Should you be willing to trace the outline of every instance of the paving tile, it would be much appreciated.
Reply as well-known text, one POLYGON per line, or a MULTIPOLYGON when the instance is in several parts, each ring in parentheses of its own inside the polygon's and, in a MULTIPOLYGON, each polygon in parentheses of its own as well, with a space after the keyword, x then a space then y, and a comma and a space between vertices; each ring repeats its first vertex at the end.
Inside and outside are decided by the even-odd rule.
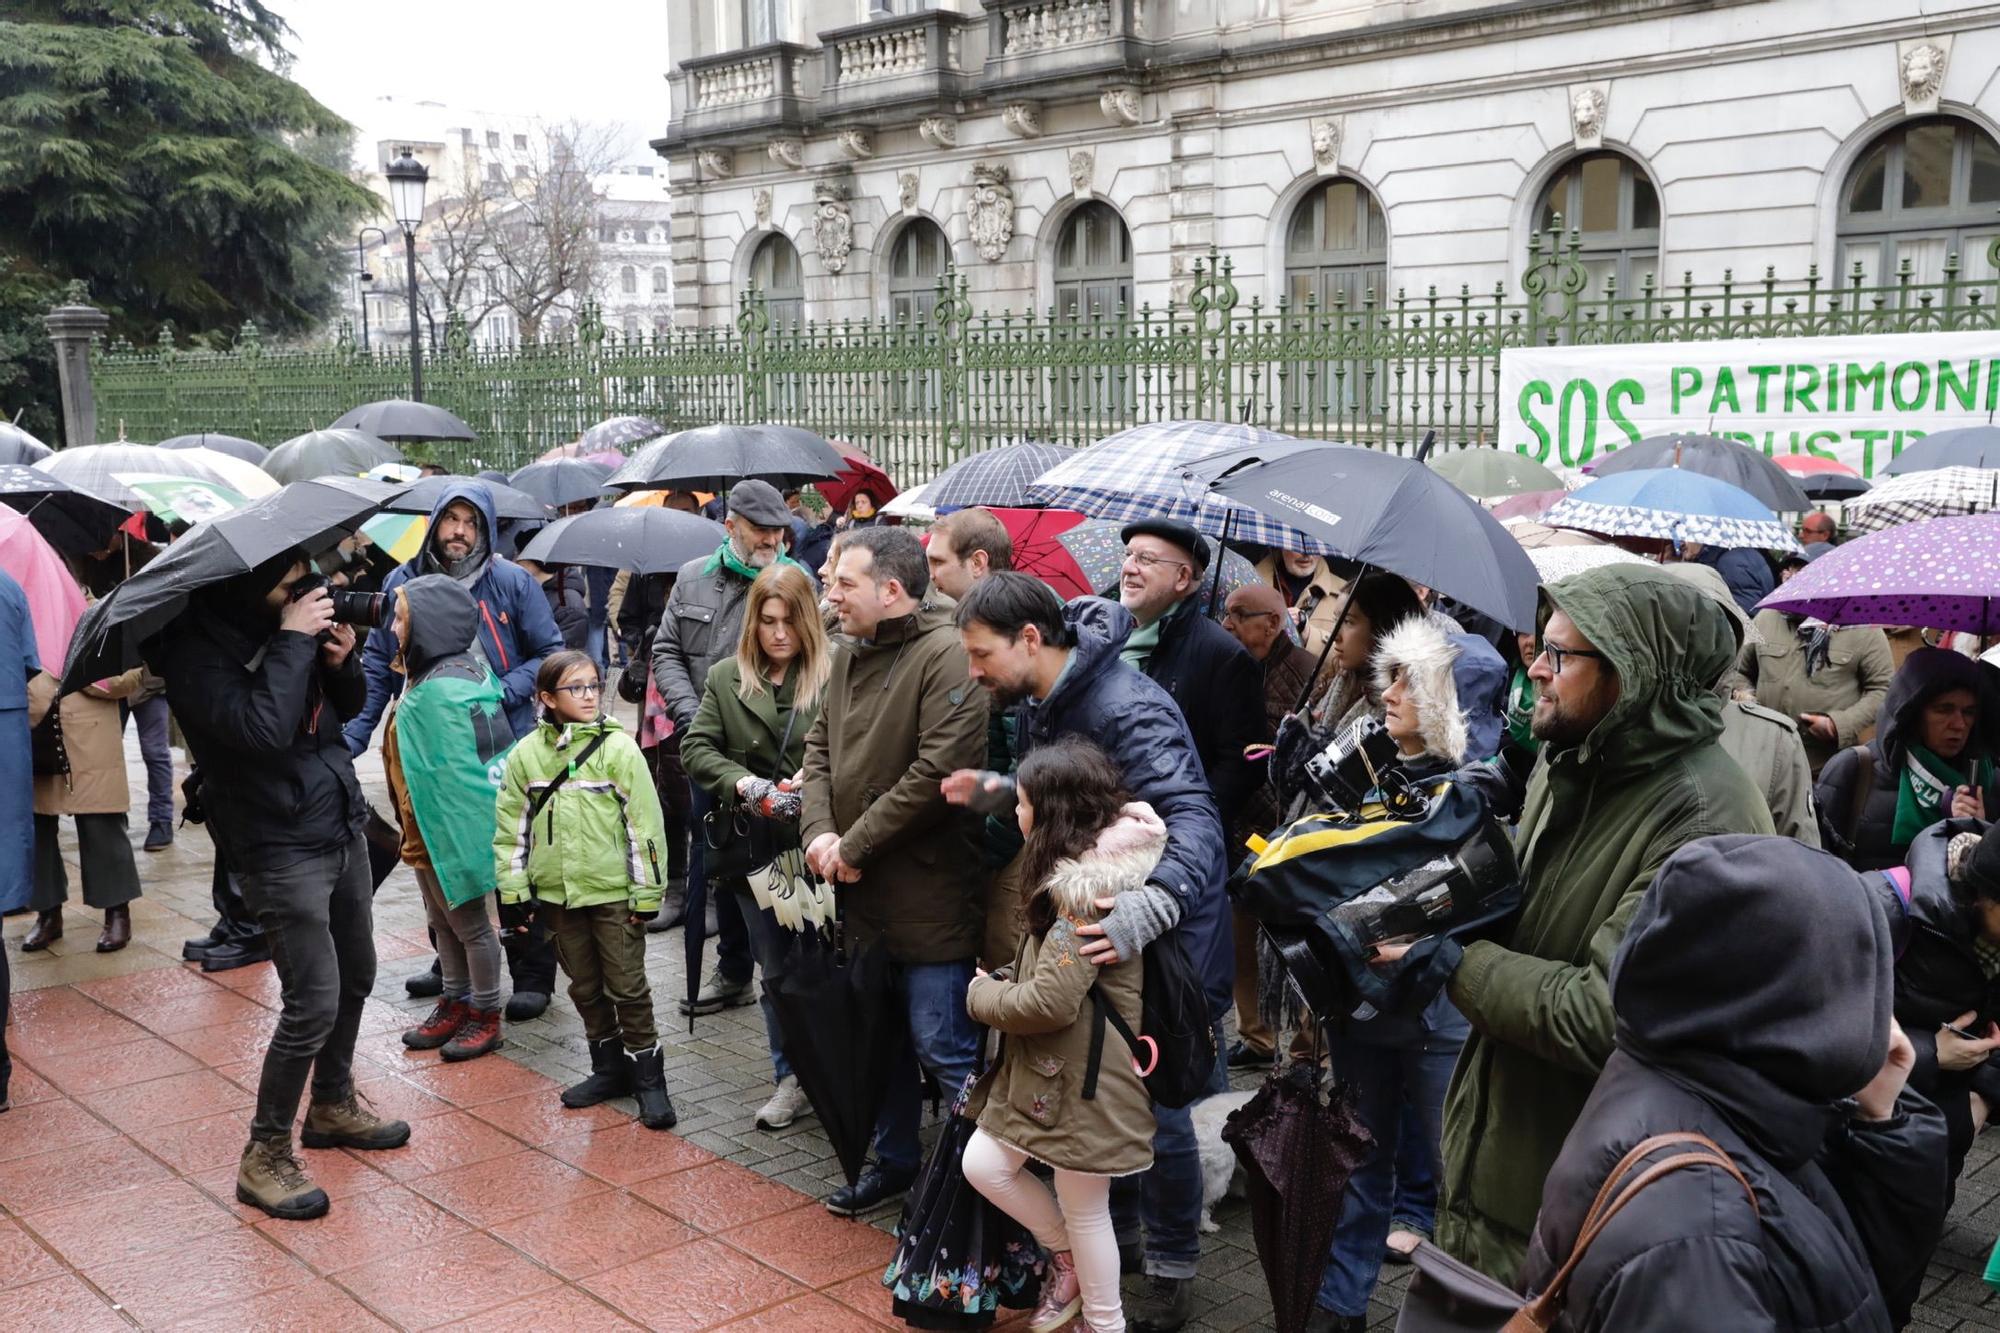
POLYGON ((892 1236, 864 1222, 833 1217, 819 1203, 810 1204, 721 1233, 719 1238, 814 1289, 868 1271, 881 1273, 896 1246, 892 1236))
POLYGON ((72 1267, 84 1268, 114 1260, 128 1259, 209 1234, 233 1229, 241 1224, 229 1212, 186 1180, 166 1179, 133 1189, 27 1214, 20 1221, 72 1267))
POLYGON ((137 1040, 148 1035, 143 1028, 120 1016, 100 1007, 93 1006, 90 1012, 65 1013, 58 1016, 26 1016, 10 1021, 9 1046, 32 1064, 41 1064, 40 1057, 83 1051, 101 1052, 106 1048, 137 1040))
POLYGON ((419 1193, 482 1228, 601 1192, 609 1188, 601 1181, 535 1150, 526 1150, 423 1177, 412 1184, 419 1193))
POLYGON ((584 1290, 574 1286, 564 1285, 445 1326, 454 1333, 518 1333, 525 1329, 555 1329, 567 1333, 627 1333, 638 1326, 614 1313, 584 1290))
POLYGON ((715 1233, 797 1208, 808 1199, 797 1191, 768 1180, 735 1163, 720 1161, 646 1181, 632 1187, 632 1192, 703 1231, 715 1233))
POLYGON ((335 1275, 334 1281, 390 1323, 406 1329, 427 1329, 530 1296, 559 1284, 556 1276, 490 1237, 475 1232, 365 1263, 335 1275))
POLYGON ((194 996, 218 993, 224 989, 197 971, 180 967, 172 967, 76 984, 73 990, 101 1005, 140 1022, 146 1011, 161 1004, 194 996))
POLYGON ((814 1333, 877 1333, 882 1325, 852 1309, 820 1295, 809 1294, 718 1326, 729 1333, 794 1333, 799 1330, 810 1330, 814 1333))
POLYGON ((243 996, 220 986, 208 985, 206 991, 157 1002, 123 1011, 125 1015, 150 1031, 159 1034, 170 1034, 262 1017, 270 1012, 243 996))
POLYGON ((277 1014, 266 1012, 262 1016, 170 1034, 166 1039, 204 1065, 222 1065, 251 1060, 262 1061, 276 1026, 277 1014))
MULTIPOLYGON (((370 1069, 365 1076, 357 1070, 355 1087, 365 1096, 377 1115, 388 1120, 398 1119, 414 1123, 452 1112, 452 1105, 387 1073, 377 1073, 370 1069)), ((302 1121, 309 1108, 302 1103, 300 1115, 302 1121)))
POLYGON ((492 1158, 521 1152, 523 1144, 464 1111, 450 1111, 442 1115, 429 1117, 413 1125, 409 1143, 401 1149, 370 1154, 370 1166, 395 1180, 408 1181, 492 1158))
POLYGON ((370 1313, 348 1293, 326 1280, 317 1280, 242 1300, 189 1316, 166 1327, 209 1330, 254 1329, 259 1333, 366 1333, 370 1330, 386 1330, 392 1327, 370 1313))
POLYGON ((586 1279, 579 1284, 628 1316, 661 1333, 685 1333, 714 1326, 805 1294, 805 1289, 783 1275, 714 1240, 702 1240, 586 1279))
POLYGON ((138 1128, 130 1137, 179 1172, 188 1174, 238 1162, 249 1137, 250 1107, 223 1111, 196 1119, 138 1128))
MULTIPOLYGON (((863 1273, 840 1282, 823 1286, 822 1293, 848 1308, 853 1309, 880 1325, 905 1329, 906 1324, 893 1313, 893 1296, 880 1280, 880 1271, 863 1273)), ((1002 1309, 1001 1315, 1013 1313, 1002 1309)))
POLYGON ((455 1064, 444 1064, 399 1075, 423 1090, 461 1107, 470 1107, 539 1091, 555 1097, 560 1090, 553 1080, 504 1059, 482 1058, 455 1064))
POLYGON ((698 1238, 697 1231, 626 1193, 597 1194, 553 1209, 539 1211, 492 1227, 493 1233, 567 1279, 577 1279, 620 1266, 698 1238))
POLYGON ((0 1290, 38 1281, 65 1271, 63 1263, 39 1240, 14 1219, 0 1217, 0 1290))
POLYGON ((671 1133, 651 1130, 629 1119, 623 1126, 558 1139, 544 1146, 544 1151, 597 1177, 618 1185, 628 1185, 672 1172, 690 1169, 715 1160, 715 1155, 671 1133))
POLYGON ((56 1086, 27 1065, 24 1060, 14 1058, 8 1093, 11 1106, 16 1109, 63 1095, 56 1086))
POLYGON ((94 1333, 98 1330, 127 1330, 131 1326, 113 1309, 108 1301, 76 1277, 68 1274, 0 1291, 0 1328, 29 1333, 94 1333))
MULTIPOLYGON (((387 1187, 394 1183, 386 1176, 369 1168, 344 1150, 300 1150, 299 1156, 309 1178, 328 1195, 336 1210, 346 1201, 362 1194, 387 1187)), ((238 1167, 233 1163, 191 1174, 187 1177, 233 1216, 244 1222, 261 1222, 270 1219, 259 1208, 238 1201, 234 1196, 238 1167)), ((310 1226, 315 1223, 299 1223, 294 1225, 310 1226)))
POLYGON ((542 1146, 555 1141, 632 1123, 630 1115, 613 1105, 604 1104, 580 1109, 562 1107, 558 1098, 544 1091, 482 1104, 469 1112, 532 1146, 542 1146))
POLYGON ((254 993, 269 990, 272 997, 270 1004, 275 1007, 281 987, 274 965, 268 961, 244 967, 203 975, 207 978, 229 989, 242 993, 254 993))
POLYGON ((103 1049, 44 1056, 34 1061, 36 1070, 54 1085, 75 1097, 199 1069, 201 1063, 188 1053, 155 1036, 143 1036, 138 1040, 103 1049))
POLYGON ((298 1286, 312 1279, 309 1269, 250 1227, 237 1227, 176 1246, 170 1262, 103 1261, 83 1268, 83 1275, 147 1328, 167 1324, 223 1304, 298 1286))
POLYGON ((405 1187, 393 1184, 338 1201, 324 1217, 300 1224, 271 1218, 257 1224, 257 1229, 321 1273, 340 1271, 465 1233, 468 1227, 460 1220, 405 1187))
POLYGON ((141 1128, 189 1120, 250 1107, 255 1100, 252 1093, 209 1070, 203 1069, 83 1096, 80 1100, 94 1112, 128 1133, 141 1128))
POLYGON ((0 1164, 0 1206, 18 1214, 30 1207, 48 1208, 132 1188, 168 1177, 170 1170, 126 1138, 115 1137, 75 1146, 59 1147, 45 1153, 0 1164))
MULTIPOLYGON (((17 991, 11 998, 10 1023, 16 1025, 68 1022, 87 1020, 108 1011, 70 985, 50 985, 42 987, 17 991)), ((16 969, 28 965, 34 960, 24 957, 9 960, 16 969)))
POLYGON ((81 1143, 117 1134, 116 1130, 78 1103, 65 1098, 56 1098, 16 1107, 0 1119, 0 1162, 44 1152, 52 1145, 81 1143))

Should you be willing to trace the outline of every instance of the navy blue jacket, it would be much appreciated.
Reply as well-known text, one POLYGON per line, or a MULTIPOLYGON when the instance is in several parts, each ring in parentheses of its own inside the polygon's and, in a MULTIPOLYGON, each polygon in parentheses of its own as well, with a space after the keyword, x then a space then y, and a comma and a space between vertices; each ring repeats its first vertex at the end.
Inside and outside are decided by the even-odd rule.
MULTIPOLYGON (((562 637, 541 586, 520 566, 498 554, 493 541, 498 528, 491 492, 483 482, 468 481, 442 489, 430 516, 432 535, 442 512, 457 500, 471 503, 481 516, 489 556, 487 566, 469 588, 480 610, 478 646, 489 667, 501 682, 507 718, 516 736, 526 736, 536 725, 534 683, 542 658, 563 648, 562 637)), ((366 703, 343 731, 351 754, 363 753, 390 700, 402 691, 403 679, 391 666, 396 649, 394 634, 385 629, 369 634, 362 662, 366 683, 366 703)), ((427 535, 425 549, 390 573, 381 590, 391 596, 406 580, 428 571, 422 567, 432 539, 427 535)))
POLYGON ((1747 615, 1755 616, 1759 602, 1775 588, 1776 580, 1766 559, 1760 551, 1745 548, 1724 550, 1706 545, 1696 558, 1697 562, 1709 565, 1721 575, 1732 596, 1747 615))
POLYGON ((1120 660, 1119 653, 1137 622, 1118 603, 1086 596, 1067 603, 1063 614, 1075 637, 1072 660, 1046 700, 1025 699, 1017 708, 1016 741, 1022 757, 1038 746, 1072 734, 1102 746, 1119 770, 1133 798, 1149 803, 1167 826, 1166 848, 1149 881, 1167 889, 1181 902, 1180 928, 1189 932, 1190 952, 1202 972, 1213 1015, 1219 1018, 1232 1004, 1233 938, 1224 883, 1228 874, 1221 819, 1186 722, 1174 701, 1159 685, 1120 660))
POLYGON ((1235 820, 1264 779, 1263 769, 1244 758, 1245 748, 1266 740, 1262 668, 1230 633, 1200 611, 1210 593, 1204 585, 1164 616, 1159 641, 1147 659, 1143 673, 1159 684, 1181 709, 1225 826, 1235 820))

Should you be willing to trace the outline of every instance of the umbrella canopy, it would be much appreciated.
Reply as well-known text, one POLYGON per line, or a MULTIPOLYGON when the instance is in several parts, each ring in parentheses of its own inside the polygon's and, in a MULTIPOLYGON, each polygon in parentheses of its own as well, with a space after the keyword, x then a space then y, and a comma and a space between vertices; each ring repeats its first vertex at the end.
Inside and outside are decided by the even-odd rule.
POLYGON ((31 464, 51 455, 54 451, 40 440, 12 423, 0 422, 0 463, 21 464, 31 464))
POLYGON ((197 433, 176 436, 159 442, 157 448, 173 450, 203 449, 234 458, 254 466, 260 466, 269 452, 264 446, 245 438, 219 433, 197 433))
POLYGON ((329 478, 292 484, 241 509, 198 524, 162 554, 91 607, 76 632, 62 673, 64 693, 128 670, 140 661, 140 646, 186 609, 190 593, 245 572, 294 546, 314 555, 351 534, 397 491, 393 486, 350 478, 329 478))
MULTIPOLYGON (((1115 595, 1124 559, 1124 543, 1120 535, 1122 523, 1094 519, 1071 527, 1055 536, 1054 543, 1070 559, 1077 572, 1065 581, 1088 591, 1115 595)), ((1239 588, 1263 582, 1252 563, 1238 552, 1224 548, 1213 538, 1207 538, 1210 565, 1200 578, 1197 593, 1212 616, 1219 620, 1227 597, 1239 588)))
MULTIPOLYGON (((466 478, 453 476, 433 476, 420 479, 399 488, 401 493, 383 507, 389 512, 430 514, 444 490, 468 485, 466 478)), ((476 481, 470 484, 483 485, 492 494, 497 519, 545 523, 553 517, 549 507, 537 498, 507 485, 476 481)))
MULTIPOLYGON (((1338 1087, 1329 1103, 1320 1098, 1317 1067, 1301 1062, 1267 1080, 1247 1104, 1229 1116, 1221 1134, 1247 1173, 1253 1235, 1273 1305, 1274 1326, 1280 1333, 1302 1333, 1311 1315, 1347 1184, 1374 1142, 1338 1087)), ((1394 1152, 1393 1144, 1379 1150, 1394 1152)))
POLYGON ((815 483, 815 487, 835 511, 844 511, 854 495, 865 491, 871 495, 878 506, 900 493, 894 483, 880 467, 864 456, 846 458, 837 476, 830 480, 815 483))
MULTIPOLYGON (((766 977, 763 987, 774 1008, 782 1045, 851 1186, 858 1181, 887 1090, 898 1073, 898 1034, 905 1019, 887 955, 879 940, 858 957, 826 944, 817 932, 797 932, 788 939, 787 956, 775 982, 766 977)), ((689 923, 702 920, 691 902, 689 923)))
POLYGON ((1529 551, 1529 556, 1545 586, 1579 572, 1610 564, 1648 564, 1644 558, 1617 547, 1607 545, 1555 545, 1538 547, 1529 551))
POLYGON ((1638 470, 1676 467, 1720 480, 1746 491, 1773 511, 1801 511, 1811 508, 1810 502, 1790 475, 1763 452, 1736 441, 1720 437, 1680 433, 1651 437, 1607 455, 1596 464, 1592 475, 1603 478, 1638 470))
POLYGON ((1978 425, 1930 433, 1904 449, 1883 469, 1888 475, 1895 476, 1950 467, 2000 469, 2000 426, 1978 425))
POLYGON ((0 464, 0 503, 23 514, 50 545, 66 555, 85 555, 107 548, 120 526, 132 517, 132 511, 78 489, 42 469, 20 464, 0 464))
POLYGON ((140 498, 149 512, 166 521, 192 524, 240 509, 247 500, 242 494, 222 484, 199 479, 159 475, 120 473, 117 479, 140 498))
POLYGON ((587 428, 576 442, 562 448, 575 450, 569 457, 587 457, 593 454, 618 451, 623 462, 623 451, 666 434, 667 428, 651 418, 637 415, 624 415, 607 419, 587 428))
POLYGON ((1214 485, 1215 492, 1299 528, 1340 555, 1384 569, 1443 593, 1515 630, 1531 629, 1536 623, 1539 580, 1527 554, 1493 515, 1416 459, 1346 445, 1325 445, 1296 452, 1234 472, 1214 485))
POLYGON ((1986 635, 2000 632, 2000 513, 1924 519, 1852 540, 1824 553, 1764 598, 1758 606, 1813 617, 1835 625, 1905 625, 1986 635))
POLYGON ((254 499, 277 492, 283 485, 260 466, 212 449, 191 447, 174 451, 181 457, 197 463, 231 489, 248 499, 254 499))
POLYGON ((663 488, 687 490, 725 491, 737 480, 756 477, 782 488, 833 479, 843 462, 822 439, 797 428, 720 424, 677 432, 647 445, 607 479, 605 486, 618 489, 663 488))
POLYGON ((1030 484, 1074 456, 1078 450, 1068 446, 1035 442, 1026 442, 999 446, 973 453, 944 469, 925 487, 925 503, 936 509, 982 506, 991 507, 1025 508, 1035 503, 1029 496, 1030 484))
POLYGON ((283 484, 330 476, 356 477, 381 464, 402 462, 401 455, 393 446, 374 436, 357 430, 341 428, 312 431, 289 440, 274 448, 263 464, 265 471, 283 484))
POLYGON ((706 506, 714 497, 713 493, 700 491, 678 492, 668 489, 631 491, 612 501, 612 508, 668 507, 668 501, 674 494, 687 494, 694 500, 697 510, 706 506))
POLYGON ((1856 478, 1861 476, 1858 470, 1838 459, 1812 454, 1787 454, 1776 456, 1773 460, 1778 467, 1801 480, 1816 475, 1833 474, 1856 478))
POLYGON ((1519 495, 1524 493, 1558 491, 1565 487, 1561 476, 1518 451, 1487 447, 1469 447, 1435 454, 1427 461, 1432 469, 1470 496, 1480 499, 1519 495))
POLYGON ((396 513, 382 513, 362 524, 360 532, 386 555, 399 564, 414 558, 421 550, 428 528, 427 515, 396 513))
POLYGON ((1512 519, 1505 523, 1506 530, 1525 549, 1531 551, 1548 547, 1573 546, 1592 547, 1609 545, 1605 538, 1573 529, 1552 527, 1527 519, 1512 519))
POLYGON ((1569 492, 1565 489, 1561 490, 1526 492, 1495 501, 1487 501, 1487 506, 1494 516, 1504 521, 1519 517, 1534 518, 1544 513, 1557 502, 1566 497, 1569 492))
POLYGON ((727 536, 725 527, 701 516, 658 507, 612 508, 594 510, 559 520, 540 530, 521 552, 519 558, 547 565, 576 565, 635 571, 640 574, 674 573, 689 561, 713 554, 727 536))
POLYGON ((1816 503, 1843 502, 1868 494, 1872 489, 1871 483, 1860 477, 1828 472, 1800 477, 1800 487, 1816 503))
POLYGON ((2000 507, 2000 470, 1955 466, 1906 474, 1883 481, 1863 496, 1845 506, 1843 516, 1850 533, 1861 535, 1925 519, 1983 513, 2000 507))
POLYGON ((9 511, 0 511, 0 569, 13 578, 26 595, 40 661, 45 671, 57 671, 66 657, 73 630, 87 609, 84 597, 63 559, 27 518, 9 511))
POLYGON ((1608 535, 1695 542, 1727 549, 1747 548, 1798 551, 1796 539, 1774 513, 1749 492, 1711 476, 1678 467, 1629 470, 1591 482, 1550 508, 1543 517, 1550 525, 1580 528, 1608 535))
POLYGON ((599 463, 580 459, 564 458, 533 463, 513 473, 510 482, 515 488, 556 509, 573 504, 596 500, 603 494, 605 482, 614 469, 599 463))
POLYGON ((1178 519, 1205 531, 1264 546, 1323 554, 1332 551, 1311 533, 1250 507, 1211 500, 1205 484, 1231 468, 1313 447, 1303 442, 1249 425, 1204 421, 1149 422, 1113 435, 1074 454, 1027 487, 1032 503, 1081 511, 1096 518, 1124 522, 1160 517, 1178 519))
POLYGON ((901 520, 916 519, 929 522, 938 516, 936 508, 928 502, 929 484, 903 491, 880 507, 879 512, 883 517, 892 517, 901 520))
POLYGON ((402 399, 391 399, 369 403, 348 411, 333 422, 331 428, 356 430, 383 440, 424 441, 446 440, 457 441, 474 441, 477 435, 468 424, 451 412, 435 405, 402 399))
POLYGON ((1046 583, 1066 600, 1073 597, 1094 595, 1100 588, 1093 586, 1073 555, 1056 538, 1088 521, 1082 513, 1073 510, 1030 508, 991 508, 992 512, 1008 531, 1013 549, 1013 567, 1046 583))
POLYGON ((116 478, 121 473, 188 477, 223 484, 224 479, 188 456, 186 451, 163 451, 153 446, 120 442, 66 449, 33 465, 81 490, 134 511, 146 507, 140 498, 116 478))

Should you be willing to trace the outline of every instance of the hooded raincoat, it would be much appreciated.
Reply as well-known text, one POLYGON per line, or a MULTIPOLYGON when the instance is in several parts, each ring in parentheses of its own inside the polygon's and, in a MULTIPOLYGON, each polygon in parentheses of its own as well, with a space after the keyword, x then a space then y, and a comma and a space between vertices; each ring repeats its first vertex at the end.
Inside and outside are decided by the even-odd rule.
POLYGON ((1613 1014, 1607 982, 1611 962, 1648 884, 1673 851, 1698 838, 1730 832, 1769 833, 1772 825, 1763 797, 1719 745, 1721 702, 1712 688, 1739 649, 1736 624, 1697 588, 1655 566, 1613 565, 1586 571, 1551 585, 1544 594, 1608 660, 1619 680, 1618 700, 1579 745, 1544 748, 1531 778, 1515 843, 1525 891, 1520 919, 1505 941, 1470 943, 1449 984, 1449 996, 1473 1026, 1447 1096, 1438 1239, 1451 1253, 1504 1281, 1514 1278, 1541 1200, 1544 1177, 1613 1046, 1613 1014))

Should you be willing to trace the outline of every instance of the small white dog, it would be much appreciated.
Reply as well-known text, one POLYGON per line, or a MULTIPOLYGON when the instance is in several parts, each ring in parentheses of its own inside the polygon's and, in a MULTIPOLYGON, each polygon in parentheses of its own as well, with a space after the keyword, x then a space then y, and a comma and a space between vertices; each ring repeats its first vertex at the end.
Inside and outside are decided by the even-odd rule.
POLYGON ((1228 1116, 1248 1102, 1254 1093, 1232 1091, 1207 1097, 1195 1103, 1191 1113, 1194 1132, 1197 1139, 1202 1178, 1201 1233, 1213 1233, 1220 1229, 1210 1216, 1215 1205, 1233 1193, 1241 1193, 1235 1184, 1240 1168, 1233 1149, 1222 1140, 1221 1133, 1228 1116))

